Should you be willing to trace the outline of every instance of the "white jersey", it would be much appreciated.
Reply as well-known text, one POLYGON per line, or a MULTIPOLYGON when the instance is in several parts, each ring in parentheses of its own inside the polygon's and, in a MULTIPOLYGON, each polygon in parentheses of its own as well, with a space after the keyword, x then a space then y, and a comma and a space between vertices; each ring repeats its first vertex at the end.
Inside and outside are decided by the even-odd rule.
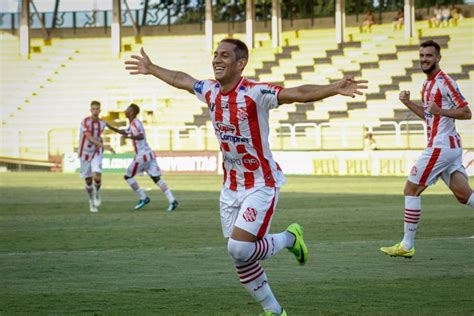
POLYGON ((268 142, 269 132, 269 110, 278 107, 278 93, 283 89, 281 87, 265 83, 258 83, 242 78, 237 85, 227 94, 221 93, 219 82, 212 80, 196 81, 194 85, 194 91, 199 100, 207 103, 216 136, 219 142, 223 158, 224 186, 232 190, 250 189, 256 187, 279 187, 284 184, 285 178, 280 168, 273 158, 268 142))
POLYGON ((79 138, 79 150, 78 154, 79 158, 87 161, 94 157, 94 156, 98 154, 102 154, 102 149, 91 142, 87 138, 85 134, 87 132, 89 132, 93 138, 102 143, 102 138, 101 136, 106 126, 105 120, 100 119, 97 121, 93 121, 91 117, 87 117, 82 120, 80 127, 79 138))
POLYGON ((144 127, 142 123, 139 119, 135 118, 131 122, 129 126, 126 131, 128 135, 134 136, 143 135, 143 139, 141 140, 136 140, 132 139, 135 152, 137 157, 140 156, 145 156, 150 153, 154 151, 150 148, 147 142, 144 127))
POLYGON ((422 91, 422 101, 424 108, 424 115, 427 128, 427 132, 428 140, 427 147, 440 148, 457 148, 461 147, 461 136, 456 132, 455 119, 444 116, 434 115, 427 111, 427 106, 430 101, 434 101, 441 109, 456 109, 469 105, 461 93, 455 81, 441 70, 430 80, 425 80, 422 91))

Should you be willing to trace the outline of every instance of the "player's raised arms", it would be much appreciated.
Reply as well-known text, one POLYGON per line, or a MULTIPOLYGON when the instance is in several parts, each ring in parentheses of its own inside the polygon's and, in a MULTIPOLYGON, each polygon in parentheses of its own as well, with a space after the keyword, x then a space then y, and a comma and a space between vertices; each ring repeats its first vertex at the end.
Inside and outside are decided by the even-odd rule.
POLYGON ((139 74, 148 75, 150 74, 165 82, 170 85, 179 89, 182 89, 194 94, 193 89, 194 84, 196 79, 186 73, 179 71, 170 70, 153 64, 149 56, 145 52, 144 48, 141 48, 140 52, 141 56, 137 55, 132 55, 130 60, 125 61, 127 71, 128 69, 131 75, 135 75, 139 74))

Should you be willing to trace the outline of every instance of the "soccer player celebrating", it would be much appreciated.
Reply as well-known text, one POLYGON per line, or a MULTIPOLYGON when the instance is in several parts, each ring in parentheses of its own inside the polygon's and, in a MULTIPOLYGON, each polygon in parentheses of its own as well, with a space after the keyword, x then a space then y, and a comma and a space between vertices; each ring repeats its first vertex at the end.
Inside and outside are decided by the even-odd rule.
POLYGON ((112 148, 103 145, 101 136, 104 130, 106 125, 105 121, 99 118, 99 116, 101 109, 101 104, 97 101, 91 101, 90 108, 91 115, 82 120, 80 127, 79 150, 78 154, 80 161, 80 176, 85 179, 85 189, 89 198, 90 212, 98 212, 98 208, 101 204, 101 198, 100 194, 102 165, 103 153, 104 147, 114 153, 112 148))
POLYGON ((349 76, 330 85, 305 85, 287 89, 271 84, 255 82, 242 77, 242 73, 248 61, 248 49, 244 43, 235 39, 224 39, 220 43, 214 53, 212 64, 216 80, 197 80, 185 73, 166 69, 152 63, 142 47, 141 56, 133 55, 131 60, 125 62, 126 68, 132 74, 151 74, 174 87, 188 91, 207 104, 223 157, 224 180, 220 196, 220 212, 223 235, 228 238, 227 249, 234 262, 241 284, 261 305, 266 315, 287 315, 272 292, 266 275, 260 264, 261 260, 268 259, 284 248, 289 249, 301 265, 308 261, 308 251, 303 238, 303 228, 295 223, 288 226, 287 230, 277 234, 269 234, 271 223, 278 201, 280 187, 284 184, 285 178, 278 164, 273 159, 268 140, 269 132, 269 110, 285 103, 315 101, 338 94, 353 97, 366 87, 361 85, 367 81, 356 81, 349 76))
POLYGON ((421 106, 411 101, 409 91, 401 91, 399 98, 401 102, 419 117, 425 120, 427 127, 428 134, 427 146, 412 168, 404 189, 405 201, 404 224, 404 236, 402 241, 391 247, 382 247, 381 251, 390 256, 410 258, 415 254, 414 242, 417 228, 421 214, 421 194, 428 186, 434 184, 440 176, 451 190, 459 202, 474 208, 474 195, 468 181, 468 176, 462 164, 462 155, 461 138, 455 127, 455 120, 467 120, 471 118, 471 112, 455 81, 440 69, 439 63, 441 59, 440 45, 431 40, 421 43, 419 51, 421 69, 427 76, 422 88, 421 106))
POLYGON ((138 203, 135 207, 136 210, 140 209, 150 202, 150 198, 146 194, 139 186, 134 178, 137 174, 141 175, 145 171, 165 195, 169 203, 167 211, 172 211, 176 209, 178 205, 178 201, 174 197, 171 191, 168 187, 166 183, 161 177, 161 171, 156 160, 156 155, 149 146, 147 142, 144 128, 142 123, 137 117, 140 111, 139 107, 135 104, 131 104, 125 111, 125 115, 129 120, 130 124, 127 130, 124 131, 107 124, 110 129, 120 134, 125 138, 128 138, 132 140, 136 156, 128 168, 124 178, 130 187, 139 195, 140 199, 138 203))

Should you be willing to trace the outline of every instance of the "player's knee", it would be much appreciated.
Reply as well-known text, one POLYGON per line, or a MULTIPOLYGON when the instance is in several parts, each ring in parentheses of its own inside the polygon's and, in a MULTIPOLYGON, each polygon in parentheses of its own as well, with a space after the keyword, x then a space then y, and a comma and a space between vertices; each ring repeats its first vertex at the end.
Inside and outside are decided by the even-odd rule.
POLYGON ((249 259, 252 250, 255 244, 251 242, 247 242, 239 241, 229 238, 227 247, 228 249, 228 254, 235 260, 241 261, 245 261, 249 259))
POLYGON ((132 177, 130 177, 126 175, 124 175, 124 180, 126 181, 131 178, 132 177))
POLYGON ((87 185, 92 185, 92 177, 88 177, 90 178, 85 178, 85 181, 87 185))
POLYGON ((161 179, 160 176, 151 176, 151 179, 156 183, 158 183, 160 180, 161 179))

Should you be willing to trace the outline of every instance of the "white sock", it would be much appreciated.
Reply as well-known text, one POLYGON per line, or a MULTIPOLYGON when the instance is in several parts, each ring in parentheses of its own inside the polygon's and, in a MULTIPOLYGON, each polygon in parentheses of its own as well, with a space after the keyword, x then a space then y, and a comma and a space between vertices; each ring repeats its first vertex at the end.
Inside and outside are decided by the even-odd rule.
POLYGON ((274 296, 268 282, 266 274, 260 265, 258 261, 250 263, 246 262, 235 261, 236 269, 241 283, 254 299, 259 302, 265 311, 271 311, 276 314, 281 314, 282 308, 274 296))
POLYGON ((172 203, 175 199, 171 191, 168 187, 165 181, 161 179, 156 183, 158 185, 161 190, 165 195, 169 202, 170 203, 172 203))
POLYGON ((89 199, 89 201, 92 201, 93 199, 93 186, 91 185, 87 185, 86 183, 85 188, 85 189, 88 195, 89 199))
POLYGON ((467 205, 472 208, 474 208, 474 193, 471 193, 470 197, 467 202, 466 205, 467 205))
POLYGON ((405 250, 409 250, 414 247, 417 226, 421 216, 421 196, 405 196, 404 226, 404 237, 402 241, 402 245, 405 250))
POLYGON ((141 200, 143 200, 147 198, 147 196, 144 191, 140 188, 138 184, 134 178, 129 178, 126 180, 129 185, 139 196, 141 200))

